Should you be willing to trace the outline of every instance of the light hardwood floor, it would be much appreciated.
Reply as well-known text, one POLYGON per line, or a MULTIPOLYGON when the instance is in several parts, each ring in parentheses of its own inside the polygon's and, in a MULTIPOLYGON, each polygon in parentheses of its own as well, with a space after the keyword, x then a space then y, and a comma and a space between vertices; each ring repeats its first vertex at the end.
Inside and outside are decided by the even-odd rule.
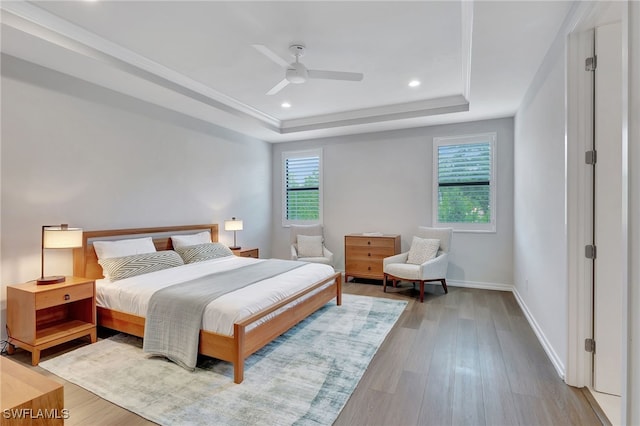
MULTIPOLYGON (((556 373, 511 293, 451 287, 448 295, 444 295, 441 286, 427 285, 424 303, 419 303, 409 289, 384 294, 380 285, 348 282, 343 289, 347 293, 406 300, 410 303, 381 347, 334 425, 597 425, 601 424, 581 390, 567 386, 556 373)), ((146 425, 152 423, 48 372, 39 367, 31 367, 65 384, 65 406, 71 413, 66 425, 146 425)), ((43 351, 42 360, 83 344, 77 341, 63 346, 43 351)), ((19 350, 12 358, 30 366, 30 353, 19 350)))

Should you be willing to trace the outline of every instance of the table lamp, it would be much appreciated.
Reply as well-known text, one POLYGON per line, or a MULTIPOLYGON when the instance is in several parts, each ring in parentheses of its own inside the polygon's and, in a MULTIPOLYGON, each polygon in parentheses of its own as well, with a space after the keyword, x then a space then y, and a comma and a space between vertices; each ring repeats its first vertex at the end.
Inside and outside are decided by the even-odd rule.
POLYGON ((225 220, 225 225, 224 223, 225 231, 233 231, 234 233, 234 243, 232 247, 229 248, 232 250, 237 250, 241 248, 241 247, 237 245, 236 240, 236 231, 243 230, 243 221, 235 218, 233 216, 231 220, 225 220))
POLYGON ((67 224, 62 224, 58 226, 42 226, 41 262, 41 277, 36 280, 38 285, 59 283, 65 281, 65 276, 44 276, 44 250, 48 249, 71 248, 82 247, 83 243, 83 232, 81 228, 69 228, 67 224))

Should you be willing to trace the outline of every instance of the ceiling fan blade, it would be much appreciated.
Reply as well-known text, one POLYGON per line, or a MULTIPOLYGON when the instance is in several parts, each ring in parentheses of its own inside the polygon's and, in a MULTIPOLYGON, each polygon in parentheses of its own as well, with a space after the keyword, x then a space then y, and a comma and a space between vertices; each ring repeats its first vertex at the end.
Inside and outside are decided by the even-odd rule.
POLYGON ((257 50, 277 64, 286 68, 290 66, 289 62, 279 56, 269 48, 263 45, 259 44, 253 44, 252 46, 257 50))
POLYGON ((289 81, 286 79, 284 79, 277 84, 265 94, 269 95, 273 95, 277 93, 289 84, 289 81))
POLYGON ((308 70, 308 78, 319 79, 344 80, 349 81, 360 81, 364 78, 362 73, 343 72, 334 71, 314 70, 308 70))

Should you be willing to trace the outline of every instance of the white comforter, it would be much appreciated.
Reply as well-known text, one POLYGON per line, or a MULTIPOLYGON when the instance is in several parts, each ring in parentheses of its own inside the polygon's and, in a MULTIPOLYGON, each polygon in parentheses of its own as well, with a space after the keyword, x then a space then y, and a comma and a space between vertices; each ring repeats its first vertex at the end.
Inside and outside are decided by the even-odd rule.
MULTIPOLYGON (((328 265, 309 263, 301 267, 222 296, 210 303, 204 312, 202 328, 216 333, 233 336, 233 324, 333 274, 333 268, 328 265)), ((133 314, 144 317, 152 294, 159 289, 215 272, 227 270, 265 260, 232 256, 220 258, 181 266, 112 282, 106 279, 96 280, 97 300, 98 306, 133 314)))

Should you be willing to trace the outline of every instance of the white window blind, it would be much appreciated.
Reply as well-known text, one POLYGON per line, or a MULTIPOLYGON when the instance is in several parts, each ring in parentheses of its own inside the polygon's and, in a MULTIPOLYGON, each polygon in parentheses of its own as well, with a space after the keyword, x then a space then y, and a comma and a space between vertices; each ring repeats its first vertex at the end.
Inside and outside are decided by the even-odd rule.
POLYGON ((435 138, 434 143, 434 182, 437 187, 433 189, 438 198, 434 202, 435 207, 434 215, 438 226, 451 226, 455 229, 460 230, 495 231, 495 190, 493 156, 495 147, 495 134, 486 134, 453 138, 435 138))
POLYGON ((298 223, 318 223, 321 219, 321 156, 319 151, 308 151, 304 152, 283 153, 283 180, 284 184, 283 203, 283 224, 298 223))

